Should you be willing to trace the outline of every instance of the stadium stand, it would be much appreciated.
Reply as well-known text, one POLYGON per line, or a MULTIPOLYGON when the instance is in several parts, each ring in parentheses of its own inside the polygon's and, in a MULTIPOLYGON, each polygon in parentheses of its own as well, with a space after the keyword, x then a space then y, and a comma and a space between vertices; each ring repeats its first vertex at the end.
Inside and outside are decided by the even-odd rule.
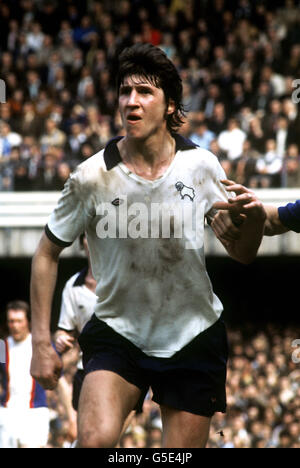
POLYGON ((114 80, 117 56, 124 47, 135 42, 150 42, 161 47, 174 61, 181 73, 184 85, 184 101, 188 117, 182 132, 217 153, 229 175, 253 187, 298 187, 300 174, 299 151, 300 144, 298 128, 300 116, 298 111, 300 54, 299 24, 300 20, 299 4, 290 0, 273 2, 227 1, 156 1, 150 2, 121 0, 117 2, 95 1, 1 1, 0 74, 6 85, 6 104, 1 104, 0 121, 0 191, 61 190, 71 170, 94 152, 101 149, 112 136, 122 133, 120 119, 116 109, 117 98, 114 80))

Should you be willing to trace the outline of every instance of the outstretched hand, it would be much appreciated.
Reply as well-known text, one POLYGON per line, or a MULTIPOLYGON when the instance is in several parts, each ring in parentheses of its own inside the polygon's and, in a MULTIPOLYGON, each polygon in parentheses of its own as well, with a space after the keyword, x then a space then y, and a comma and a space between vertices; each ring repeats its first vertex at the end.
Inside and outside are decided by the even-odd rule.
POLYGON ((264 221, 266 218, 266 214, 263 205, 252 191, 241 185, 229 180, 222 180, 221 182, 225 185, 228 192, 234 192, 237 196, 229 199, 227 203, 222 201, 214 203, 213 208, 218 211, 211 224, 211 226, 218 239, 228 241, 239 240, 241 233, 239 227, 243 224, 246 219, 250 219, 264 221))
POLYGON ((233 198, 229 198, 228 202, 216 202, 213 206, 214 209, 221 210, 228 210, 232 214, 239 215, 243 213, 251 210, 256 204, 257 199, 255 195, 252 191, 245 187, 232 181, 228 180, 221 180, 221 183, 226 186, 226 190, 229 192, 234 192, 237 196, 233 198))

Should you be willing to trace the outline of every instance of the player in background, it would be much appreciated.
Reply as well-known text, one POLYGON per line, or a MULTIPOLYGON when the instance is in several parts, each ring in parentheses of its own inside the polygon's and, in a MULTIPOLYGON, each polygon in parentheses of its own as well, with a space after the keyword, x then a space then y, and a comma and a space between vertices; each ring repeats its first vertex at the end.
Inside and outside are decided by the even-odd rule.
MULTIPOLYGON (((243 186, 227 179, 221 182, 226 186, 228 191, 235 192, 237 196, 231 199, 227 202, 217 202, 213 207, 219 211, 212 221, 211 226, 219 240, 221 240, 224 244, 240 238, 242 225, 253 205, 252 204, 256 197, 254 192, 243 186)), ((283 234, 289 231, 300 233, 300 199, 294 203, 290 203, 285 206, 277 207, 273 205, 264 205, 266 216, 264 231, 264 236, 273 236, 283 234)))
MULTIPOLYGON (((89 264, 81 271, 72 276, 67 282, 62 293, 62 300, 60 314, 58 322, 58 329, 55 334, 55 345, 58 352, 62 354, 75 347, 78 337, 82 330, 93 314, 97 299, 95 292, 96 286, 96 282, 92 274, 87 243, 85 234, 81 234, 79 239, 80 247, 85 253, 89 264)), ((69 434, 73 441, 77 438, 77 415, 79 396, 84 377, 84 373, 81 353, 78 349, 78 356, 77 371, 73 379, 72 391, 64 375, 59 379, 59 393, 62 400, 68 417, 69 427, 69 434)))
MULTIPOLYGON (((96 291, 96 282, 93 276, 91 266, 88 246, 85 234, 81 234, 79 240, 80 248, 85 251, 88 263, 87 267, 74 275, 67 281, 62 294, 62 301, 58 325, 58 329, 55 334, 55 347, 60 354, 64 354, 75 346, 78 337, 82 330, 93 314, 97 300, 96 291)), ((84 372, 82 360, 82 354, 80 349, 78 355, 77 371, 73 378, 72 395, 70 392, 69 385, 64 376, 59 379, 59 392, 68 416, 69 424, 69 433, 74 441, 77 437, 77 413, 80 394, 84 378, 84 372)), ((124 425, 123 433, 129 425, 131 420, 135 413, 133 410, 124 425)), ((138 412, 142 411, 143 397, 140 401, 136 409, 138 412)))
MULTIPOLYGON (((49 319, 59 256, 63 248, 73 243, 82 231, 86 230, 98 298, 95 314, 85 327, 79 339, 86 373, 80 397, 78 416, 78 438, 80 447, 115 447, 125 421, 145 389, 151 386, 154 400, 160 405, 163 425, 163 447, 206 447, 212 415, 217 411, 226 412, 225 382, 226 378, 227 346, 225 327, 221 317, 223 306, 213 292, 206 270, 203 245, 205 219, 214 217, 213 204, 220 200, 227 200, 226 192, 220 181, 225 175, 216 157, 175 132, 183 122, 182 103, 182 82, 174 65, 160 49, 148 44, 137 44, 121 53, 118 77, 119 107, 126 135, 113 140, 101 151, 79 166, 66 184, 57 208, 52 214, 33 260, 31 287, 34 333, 31 373, 47 388, 56 387, 62 365, 50 346, 49 319), (168 225, 162 225, 161 218, 165 204, 176 206, 168 225), (131 212, 137 205, 141 211, 140 216, 131 212), (175 227, 182 227, 181 236, 175 235, 175 227), (159 236, 149 231, 149 226, 154 227, 159 236), (147 233, 138 231, 141 224, 147 233), (108 223, 108 232, 101 228, 108 223), (169 226, 169 234, 162 233, 169 226), (128 218, 122 216, 124 208, 128 218)), ((241 262, 250 263, 255 257, 262 238, 265 215, 262 204, 256 201, 243 225, 241 238, 227 246, 228 254, 241 262)))
POLYGON ((0 379, 2 390, 0 397, 0 448, 38 448, 47 446, 49 431, 49 413, 45 391, 30 374, 30 366, 32 355, 32 339, 30 331, 30 314, 29 305, 25 302, 16 300, 7 304, 6 309, 7 324, 9 335, 5 340, 5 363, 0 365, 0 379))

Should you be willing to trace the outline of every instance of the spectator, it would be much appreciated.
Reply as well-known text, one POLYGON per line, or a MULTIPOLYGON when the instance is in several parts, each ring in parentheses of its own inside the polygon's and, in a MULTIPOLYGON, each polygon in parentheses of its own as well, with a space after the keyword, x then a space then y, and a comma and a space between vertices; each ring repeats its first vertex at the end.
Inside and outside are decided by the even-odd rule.
POLYGON ((159 46, 166 54, 170 60, 174 60, 173 59, 177 52, 176 48, 174 44, 172 35, 169 33, 164 33, 162 39, 162 40, 159 46))
POLYGON ((46 393, 38 383, 34 381, 30 375, 30 369, 32 350, 30 328, 30 314, 29 305, 22 301, 13 301, 6 305, 6 314, 9 337, 5 340, 6 356, 6 365, 0 363, 0 377, 2 385, 0 397, 0 448, 37 448, 46 446, 49 430, 49 413, 46 400, 46 393))
POLYGON ((41 136, 40 141, 42 148, 43 151, 47 151, 51 146, 63 147, 65 145, 66 141, 66 137, 65 133, 58 129, 55 120, 48 118, 45 123, 45 128, 46 132, 41 136))
POLYGON ((234 82, 232 85, 232 93, 231 91, 232 96, 231 107, 232 105, 232 110, 235 115, 239 113, 243 107, 247 106, 248 99, 243 87, 241 83, 239 82, 234 82))
POLYGON ((193 142, 197 144, 201 148, 209 150, 210 148, 211 143, 215 138, 215 134, 208 129, 207 121, 203 120, 199 120, 201 121, 194 121, 194 131, 190 137, 193 142))
POLYGON ((81 49, 86 50, 88 49, 89 43, 90 45, 92 39, 96 33, 96 29, 94 25, 93 25, 90 17, 86 15, 82 17, 80 26, 74 29, 74 33, 73 36, 74 40, 81 49))
POLYGON ((44 35, 43 42, 41 48, 36 51, 36 54, 39 65, 43 67, 47 65, 54 51, 54 46, 53 42, 54 42, 52 37, 48 35, 44 35))
POLYGON ((17 133, 12 131, 10 125, 4 122, 3 121, 0 125, 0 157, 4 158, 9 156, 11 151, 12 147, 20 146, 20 145, 22 141, 22 136, 17 133))
POLYGON ((212 116, 209 120, 209 127, 211 131, 218 135, 224 131, 226 131, 225 130, 227 126, 227 119, 225 107, 224 103, 221 102, 217 102, 213 108, 213 112, 212 116))
POLYGON ((243 144, 246 138, 245 132, 240 129, 238 121, 235 119, 229 119, 227 130, 223 131, 219 136, 218 141, 221 149, 227 152, 228 159, 232 162, 236 161, 241 157, 243 149, 243 144))
POLYGON ((269 82, 261 82, 259 85, 257 94, 253 97, 252 102, 252 109, 261 111, 266 112, 269 104, 273 96, 271 86, 269 82))
POLYGON ((249 124, 248 137, 250 143, 254 150, 260 153, 263 153, 264 151, 266 140, 266 136, 263 130, 261 120, 259 117, 254 117, 250 120, 249 124))
POLYGON ((300 186, 300 156, 298 146, 293 144, 288 147, 288 149, 284 159, 283 175, 283 179, 282 186, 289 188, 295 188, 300 186))
POLYGON ((70 32, 67 33, 62 36, 62 44, 58 47, 59 54, 62 59, 63 65, 67 67, 71 67, 74 59, 76 48, 74 41, 70 32))
POLYGON ((66 152, 70 154, 69 158, 72 159, 78 160, 79 158, 79 154, 82 144, 86 141, 87 137, 85 133, 83 131, 82 125, 78 123, 74 123, 71 127, 71 133, 67 140, 66 148, 66 152))
POLYGON ((38 94, 38 96, 35 102, 35 107, 36 113, 39 117, 44 118, 50 117, 49 116, 53 106, 53 102, 50 97, 46 91, 46 90, 41 88, 38 94))
POLYGON ((31 182, 29 177, 28 166, 25 162, 21 161, 15 165, 13 180, 13 187, 14 191, 19 192, 28 191, 32 190, 32 187, 31 182))
POLYGON ((82 100, 85 98, 87 86, 94 83, 92 78, 90 69, 88 67, 84 67, 82 70, 81 74, 81 78, 78 84, 77 93, 78 98, 82 100))
POLYGON ((42 47, 44 41, 44 37, 45 37, 41 29, 41 25, 37 22, 35 22, 31 24, 30 30, 26 35, 26 42, 29 50, 35 52, 39 51, 42 47))
POLYGON ((0 121, 1 123, 4 122, 8 124, 11 128, 15 129, 17 125, 17 118, 15 117, 13 117, 10 104, 4 103, 0 105, 0 121))
POLYGON ((289 128, 288 119, 285 117, 280 117, 278 120, 278 125, 276 133, 276 151, 279 156, 279 157, 283 158, 284 155, 286 151, 288 145, 295 142, 295 137, 293 133, 291 128, 289 128))
POLYGON ((210 84, 208 88, 207 95, 207 96, 204 100, 202 106, 203 111, 204 109, 205 116, 209 119, 213 117, 216 104, 221 101, 221 95, 219 86, 216 84, 210 84))
POLYGON ((56 190, 61 191, 63 190, 64 186, 68 179, 71 173, 71 169, 68 163, 64 162, 62 162, 58 164, 57 171, 57 185, 56 190))
POLYGON ((36 176, 33 182, 33 189, 39 191, 56 191, 62 189, 62 185, 61 181, 58 176, 57 171, 57 161, 56 157, 54 153, 49 151, 44 156, 42 165, 39 168, 36 176))
POLYGON ((243 151, 240 159, 237 164, 236 171, 236 176, 231 180, 237 180, 237 182, 243 184, 247 186, 251 184, 251 180, 256 174, 256 168, 257 162, 260 157, 260 153, 253 148, 250 140, 245 140, 243 146, 243 151))
POLYGON ((36 114, 33 102, 28 101, 24 103, 22 115, 20 118, 19 125, 18 125, 20 133, 24 136, 33 136, 36 138, 40 138, 43 127, 43 119, 39 118, 36 114))

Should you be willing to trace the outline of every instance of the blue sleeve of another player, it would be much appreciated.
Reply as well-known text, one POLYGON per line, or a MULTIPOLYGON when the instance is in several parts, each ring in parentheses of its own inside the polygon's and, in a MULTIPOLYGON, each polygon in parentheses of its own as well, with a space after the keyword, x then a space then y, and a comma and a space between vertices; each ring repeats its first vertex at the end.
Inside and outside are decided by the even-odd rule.
POLYGON ((279 217, 282 224, 289 229, 298 233, 300 233, 300 200, 298 200, 294 203, 290 203, 284 207, 280 207, 278 211, 279 213, 279 217))

